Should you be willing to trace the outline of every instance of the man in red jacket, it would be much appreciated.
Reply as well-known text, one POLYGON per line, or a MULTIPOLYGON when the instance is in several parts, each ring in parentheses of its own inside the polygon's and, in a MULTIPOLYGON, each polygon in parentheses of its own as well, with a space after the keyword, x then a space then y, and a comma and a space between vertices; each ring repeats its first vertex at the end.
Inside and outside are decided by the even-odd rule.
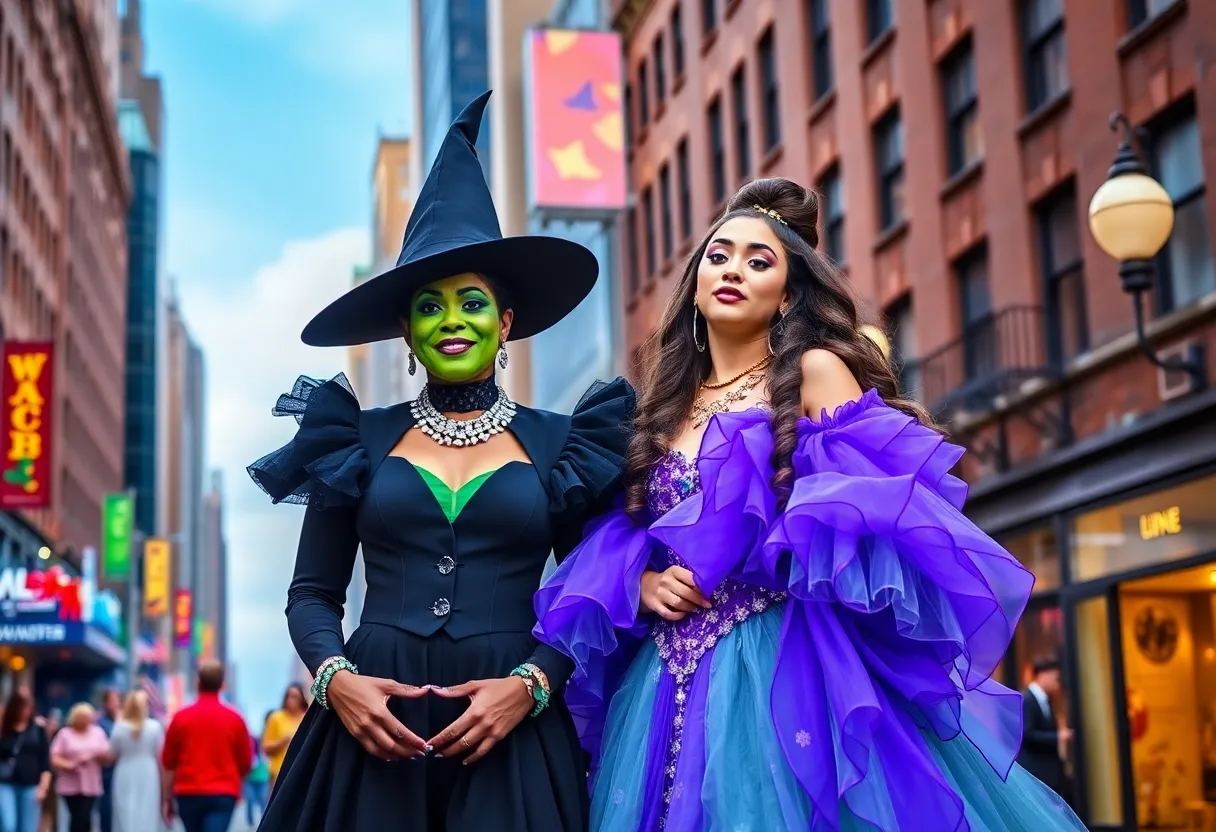
POLYGON ((242 789, 242 784, 252 767, 250 735, 240 714, 220 701, 219 694, 224 685, 224 668, 213 659, 200 663, 198 674, 198 700, 175 715, 166 734, 162 757, 164 770, 163 809, 166 822, 171 824, 176 810, 187 832, 226 832, 242 789))

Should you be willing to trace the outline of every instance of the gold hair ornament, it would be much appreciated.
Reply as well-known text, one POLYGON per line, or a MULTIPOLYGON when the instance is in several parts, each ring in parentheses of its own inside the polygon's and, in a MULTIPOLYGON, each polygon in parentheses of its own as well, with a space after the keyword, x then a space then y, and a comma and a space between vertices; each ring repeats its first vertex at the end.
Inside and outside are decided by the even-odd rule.
POLYGON ((788 225, 780 213, 775 210, 770 208, 766 208, 757 204, 752 206, 754 210, 767 215, 779 222, 788 225))

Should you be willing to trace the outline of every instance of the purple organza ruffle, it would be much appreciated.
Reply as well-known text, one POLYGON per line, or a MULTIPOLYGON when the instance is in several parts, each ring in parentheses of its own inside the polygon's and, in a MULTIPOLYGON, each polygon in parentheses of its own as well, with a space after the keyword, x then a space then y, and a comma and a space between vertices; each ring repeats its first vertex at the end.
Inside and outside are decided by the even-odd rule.
POLYGON ((652 544, 645 528, 640 526, 624 511, 618 508, 589 525, 583 542, 557 567, 533 598, 538 621, 533 630, 535 637, 561 651, 575 661, 575 670, 566 688, 565 699, 586 749, 597 754, 605 714, 613 691, 649 625, 639 619, 641 575, 648 565, 652 544))
MULTIPOLYGON (((701 490, 652 524, 648 535, 673 549, 687 563, 703 590, 710 591, 728 577, 789 592, 771 699, 774 724, 788 762, 827 828, 836 828, 841 805, 881 829, 917 829, 930 817, 936 828, 965 828, 962 803, 936 765, 922 730, 973 743, 1002 777, 1008 774, 1021 739, 1021 696, 988 679, 1005 652, 1034 582, 1029 572, 960 513, 967 487, 948 473, 962 453, 938 434, 885 404, 874 390, 817 421, 801 419, 794 461, 796 480, 786 508, 778 515, 770 485, 772 440, 768 414, 758 409, 713 418, 697 459, 701 490)), ((611 624, 636 637, 638 581, 647 564, 645 530, 603 532, 594 532, 570 560, 595 560, 594 569, 565 562, 560 589, 538 598, 538 637, 575 656, 594 652, 602 664, 615 643, 598 628, 564 626, 547 604, 567 598, 616 610, 611 624), (598 587, 609 584, 615 595, 604 596, 598 587), (633 606, 621 607, 619 597, 630 597, 633 606)), ((601 720, 612 690, 600 676, 592 692, 597 708, 582 715, 589 721, 601 720)), ((587 684, 576 674, 572 691, 587 684)))

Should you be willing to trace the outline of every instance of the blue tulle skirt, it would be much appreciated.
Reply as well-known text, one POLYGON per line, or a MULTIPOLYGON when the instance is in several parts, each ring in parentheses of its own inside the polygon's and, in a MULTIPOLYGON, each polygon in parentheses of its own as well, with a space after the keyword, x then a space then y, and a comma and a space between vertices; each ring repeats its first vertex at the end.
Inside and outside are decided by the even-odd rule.
MULTIPOLYGON (((703 658, 697 674, 708 674, 702 713, 686 713, 684 746, 689 746, 688 731, 703 731, 705 767, 699 789, 700 811, 695 830, 668 823, 667 832, 770 832, 834 827, 851 832, 872 832, 876 827, 860 819, 844 804, 832 824, 821 823, 786 760, 776 735, 769 703, 782 627, 783 606, 776 606, 741 623, 703 658)), ((659 699, 666 688, 661 683, 667 672, 652 641, 647 642, 632 662, 610 704, 593 785, 592 829, 598 832, 649 832, 656 812, 645 804, 657 793, 646 781, 657 768, 646 758, 653 753, 652 735, 668 733, 670 726, 654 724, 657 717, 673 710, 659 699)), ((974 746, 963 738, 943 742, 930 731, 924 734, 936 763, 965 805, 966 822, 974 832, 1044 832, 1086 829, 1060 797, 1016 765, 1003 781, 974 746)), ((912 832, 950 832, 924 817, 912 832)), ((884 806, 869 806, 863 815, 883 818, 884 806)), ((893 817, 880 827, 888 832, 901 831, 893 817)), ((696 799, 683 788, 678 800, 696 799)))

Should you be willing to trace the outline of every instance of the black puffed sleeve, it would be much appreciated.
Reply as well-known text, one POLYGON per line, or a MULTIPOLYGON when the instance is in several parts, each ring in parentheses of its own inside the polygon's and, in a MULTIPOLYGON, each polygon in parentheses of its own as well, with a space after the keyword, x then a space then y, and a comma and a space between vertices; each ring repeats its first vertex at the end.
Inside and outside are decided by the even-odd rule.
POLYGON ((291 392, 280 397, 272 413, 277 416, 295 416, 300 426, 295 437, 286 445, 250 465, 247 473, 275 501, 307 505, 286 610, 291 638, 301 659, 313 673, 326 658, 344 653, 341 617, 359 543, 354 514, 370 474, 369 458, 359 439, 360 406, 344 375, 323 382, 301 375, 291 392))
MULTIPOLYGON (((620 488, 636 402, 636 393, 624 378, 618 378, 610 383, 596 382, 584 395, 572 413, 569 434, 550 476, 550 510, 554 519, 554 557, 560 563, 580 541, 585 525, 597 515, 609 509, 620 488)), ((573 661, 548 645, 540 643, 530 660, 545 672, 555 693, 560 694, 574 669, 573 661)))

